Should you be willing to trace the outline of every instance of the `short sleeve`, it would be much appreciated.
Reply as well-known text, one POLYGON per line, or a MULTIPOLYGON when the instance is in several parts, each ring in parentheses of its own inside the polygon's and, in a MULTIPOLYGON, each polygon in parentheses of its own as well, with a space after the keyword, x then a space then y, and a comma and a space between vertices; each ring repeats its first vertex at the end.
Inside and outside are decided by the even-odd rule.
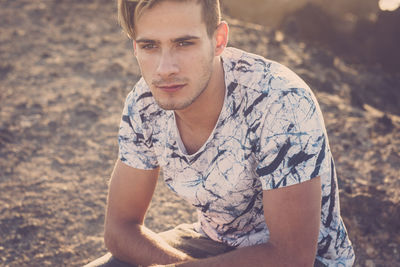
POLYGON ((309 180, 329 171, 329 167, 327 155, 327 140, 325 128, 322 116, 315 98, 309 89, 297 88, 291 88, 281 91, 277 97, 271 102, 266 113, 264 123, 260 137, 260 150, 258 156, 259 162, 256 171, 260 178, 263 190, 275 189, 300 183, 309 180))
POLYGON ((125 103, 120 124, 118 136, 119 150, 119 157, 121 161, 130 166, 138 169, 142 169, 146 170, 150 169, 154 169, 158 167, 157 157, 154 152, 151 130, 143 124, 139 111, 140 110, 139 105, 135 100, 135 95, 133 90, 127 97, 125 103))

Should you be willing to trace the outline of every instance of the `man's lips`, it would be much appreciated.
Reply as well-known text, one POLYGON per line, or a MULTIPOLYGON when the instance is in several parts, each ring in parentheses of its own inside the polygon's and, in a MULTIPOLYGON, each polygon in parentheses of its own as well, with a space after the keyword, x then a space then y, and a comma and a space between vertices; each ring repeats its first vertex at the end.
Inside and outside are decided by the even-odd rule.
POLYGON ((163 91, 168 92, 175 92, 183 88, 186 84, 172 84, 168 85, 156 85, 157 88, 163 91))

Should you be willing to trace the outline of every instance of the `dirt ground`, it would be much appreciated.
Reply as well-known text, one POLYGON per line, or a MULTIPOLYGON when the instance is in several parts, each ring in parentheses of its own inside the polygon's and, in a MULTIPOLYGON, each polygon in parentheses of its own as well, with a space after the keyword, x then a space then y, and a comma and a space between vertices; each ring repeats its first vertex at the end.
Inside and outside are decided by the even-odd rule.
MULTIPOLYGON (((108 179, 117 156, 117 134, 124 98, 141 75, 131 50, 131 44, 117 26, 115 1, 105 0, 0 0, 0 266, 80 266, 105 252, 102 237, 108 179)), ((399 266, 400 262, 400 80, 400 74, 386 74, 379 66, 351 65, 329 52, 307 44, 296 42, 283 34, 228 18, 231 26, 230 44, 286 64, 300 75, 313 88, 323 111, 331 146, 337 166, 343 216, 356 252, 356 266, 399 266)), ((160 182, 145 223, 155 231, 165 230, 180 222, 196 221, 194 209, 181 201, 160 182)))

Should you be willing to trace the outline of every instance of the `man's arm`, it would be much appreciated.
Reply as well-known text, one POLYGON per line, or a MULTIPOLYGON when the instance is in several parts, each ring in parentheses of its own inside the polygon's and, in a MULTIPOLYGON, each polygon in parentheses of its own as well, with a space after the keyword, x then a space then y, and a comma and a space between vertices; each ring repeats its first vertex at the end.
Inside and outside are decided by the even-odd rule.
POLYGON ((318 177, 309 181, 296 185, 290 186, 286 188, 264 191, 263 197, 264 213, 265 217, 270 233, 270 238, 267 243, 238 249, 228 253, 206 259, 177 264, 176 266, 188 267, 199 266, 205 266, 209 267, 218 266, 227 266, 231 267, 238 266, 313 266, 316 254, 319 230, 321 211, 321 179, 318 177))
POLYGON ((151 201, 154 192, 158 177, 159 169, 153 170, 141 170, 130 167, 118 160, 115 165, 110 184, 109 189, 107 208, 105 223, 105 231, 104 238, 107 249, 117 258, 126 262, 147 266, 151 264, 165 264, 184 261, 190 259, 188 255, 170 246, 156 234, 143 225, 145 214, 151 201))

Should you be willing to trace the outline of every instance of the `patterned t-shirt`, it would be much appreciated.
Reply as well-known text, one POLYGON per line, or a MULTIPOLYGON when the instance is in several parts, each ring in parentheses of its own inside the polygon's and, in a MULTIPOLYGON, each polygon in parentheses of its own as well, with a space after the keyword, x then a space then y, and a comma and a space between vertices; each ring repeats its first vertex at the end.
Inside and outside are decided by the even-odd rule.
POLYGON ((340 214, 336 173, 322 116, 316 100, 308 86, 295 74, 287 68, 276 62, 233 48, 226 48, 222 57, 226 88, 224 104, 215 127, 205 144, 194 154, 187 155, 179 135, 173 111, 165 111, 158 106, 143 78, 136 84, 126 100, 119 131, 119 156, 123 163, 138 169, 153 169, 161 166, 166 184, 176 193, 198 209, 199 230, 211 239, 237 247, 242 247, 268 242, 269 232, 264 217, 262 200, 263 190, 271 190, 297 184, 320 176, 322 183, 322 209, 318 245, 317 258, 328 266, 351 266, 354 260, 354 253, 340 214))

